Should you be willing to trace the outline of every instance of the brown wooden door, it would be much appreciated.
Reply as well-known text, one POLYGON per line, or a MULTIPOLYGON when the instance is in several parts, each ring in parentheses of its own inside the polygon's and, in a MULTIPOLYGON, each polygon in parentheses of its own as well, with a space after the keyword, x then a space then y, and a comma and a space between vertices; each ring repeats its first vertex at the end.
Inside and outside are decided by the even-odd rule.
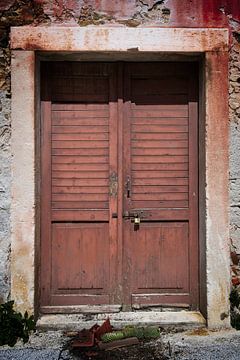
POLYGON ((103 63, 51 62, 42 65, 41 124, 41 310, 48 312, 61 305, 68 312, 68 305, 98 305, 102 307, 112 305, 112 310, 119 310, 121 306, 140 308, 148 306, 177 306, 198 308, 198 207, 197 180, 198 176, 197 99, 197 80, 195 67, 190 64, 170 63, 103 63), (139 230, 132 222, 134 217, 140 217, 139 230))
POLYGON ((43 75, 42 94, 42 163, 41 244, 42 265, 41 270, 41 302, 43 311, 48 311, 47 306, 88 305, 99 305, 116 303, 115 296, 116 278, 116 233, 117 221, 108 215, 117 212, 117 199, 114 190, 117 173, 117 159, 116 120, 117 102, 116 69, 114 64, 68 63, 43 63, 42 71, 43 75), (109 191, 109 178, 113 187, 110 195, 109 191))
POLYGON ((131 305, 135 308, 142 308, 150 306, 181 307, 196 309, 198 305, 198 157, 197 113, 198 115, 196 69, 190 64, 172 63, 126 64, 124 74, 124 102, 125 106, 124 123, 125 128, 124 139, 124 180, 125 184, 124 203, 124 285, 124 302, 131 305), (140 218, 139 229, 134 231, 133 217, 140 218))

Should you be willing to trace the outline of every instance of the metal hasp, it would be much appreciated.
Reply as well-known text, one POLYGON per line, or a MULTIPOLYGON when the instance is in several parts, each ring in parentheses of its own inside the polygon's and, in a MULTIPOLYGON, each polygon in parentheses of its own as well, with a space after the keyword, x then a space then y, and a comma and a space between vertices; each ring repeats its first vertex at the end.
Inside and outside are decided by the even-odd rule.
POLYGON ((151 213, 148 214, 148 213, 142 210, 135 210, 131 211, 125 211, 123 214, 123 218, 126 219, 131 219, 132 221, 133 222, 135 218, 139 218, 143 219, 143 218, 145 219, 149 217, 150 215, 151 217, 151 213))

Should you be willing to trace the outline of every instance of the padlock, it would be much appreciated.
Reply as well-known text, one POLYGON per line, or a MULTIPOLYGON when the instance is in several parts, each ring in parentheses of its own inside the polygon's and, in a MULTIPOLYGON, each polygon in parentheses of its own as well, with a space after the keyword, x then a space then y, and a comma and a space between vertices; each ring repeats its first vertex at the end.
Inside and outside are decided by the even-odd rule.
POLYGON ((138 231, 139 230, 140 222, 140 216, 139 218, 138 216, 134 218, 134 231, 138 231))
POLYGON ((139 225, 140 223, 140 217, 135 217, 134 220, 134 224, 135 224, 139 225))

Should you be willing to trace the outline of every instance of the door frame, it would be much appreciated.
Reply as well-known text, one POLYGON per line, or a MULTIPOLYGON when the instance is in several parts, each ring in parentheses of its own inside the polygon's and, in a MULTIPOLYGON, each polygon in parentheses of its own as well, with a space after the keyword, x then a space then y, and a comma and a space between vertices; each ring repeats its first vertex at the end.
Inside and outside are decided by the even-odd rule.
POLYGON ((200 309, 207 320, 209 327, 229 327, 230 258, 229 253, 228 188, 228 46, 228 29, 180 29, 156 28, 108 28, 100 30, 96 26, 90 29, 80 28, 28 27, 11 28, 12 64, 12 152, 13 156, 12 167, 12 192, 11 215, 12 228, 11 243, 12 248, 11 265, 11 296, 16 302, 18 309, 37 313, 38 306, 39 230, 39 175, 39 155, 38 151, 39 141, 39 62, 44 59, 43 54, 35 52, 47 50, 59 55, 65 50, 72 51, 68 56, 75 59, 78 54, 81 61, 83 53, 89 60, 94 56, 87 51, 96 51, 100 55, 110 51, 110 58, 120 60, 122 56, 137 61, 141 58, 166 58, 166 53, 170 54, 169 58, 179 58, 178 52, 191 56, 198 56, 200 60, 200 76, 202 85, 200 89, 200 167, 205 170, 200 173, 200 224, 199 231, 201 248, 200 253, 200 272, 202 279, 200 309), (138 52, 129 52, 135 42, 138 38, 138 52), (69 31, 73 34, 71 46, 69 48, 69 31))

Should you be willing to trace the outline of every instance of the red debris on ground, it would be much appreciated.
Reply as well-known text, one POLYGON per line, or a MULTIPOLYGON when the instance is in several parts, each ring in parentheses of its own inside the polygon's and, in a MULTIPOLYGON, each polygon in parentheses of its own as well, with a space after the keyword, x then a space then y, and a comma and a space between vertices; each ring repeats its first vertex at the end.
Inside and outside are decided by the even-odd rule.
POLYGON ((73 340, 71 344, 72 348, 89 347, 90 347, 94 346, 95 341, 94 332, 93 332, 90 330, 84 329, 79 332, 77 337, 73 340))
POLYGON ((104 323, 95 330, 95 338, 98 340, 100 340, 102 335, 106 333, 111 332, 113 328, 112 327, 110 323, 109 317, 104 323))
POLYGON ((89 330, 85 329, 82 330, 77 333, 77 335, 73 341, 72 339, 71 345, 72 349, 90 347, 92 347, 97 344, 100 340, 102 335, 108 332, 112 332, 112 326, 111 326, 109 318, 100 326, 96 324, 91 328, 89 330))

